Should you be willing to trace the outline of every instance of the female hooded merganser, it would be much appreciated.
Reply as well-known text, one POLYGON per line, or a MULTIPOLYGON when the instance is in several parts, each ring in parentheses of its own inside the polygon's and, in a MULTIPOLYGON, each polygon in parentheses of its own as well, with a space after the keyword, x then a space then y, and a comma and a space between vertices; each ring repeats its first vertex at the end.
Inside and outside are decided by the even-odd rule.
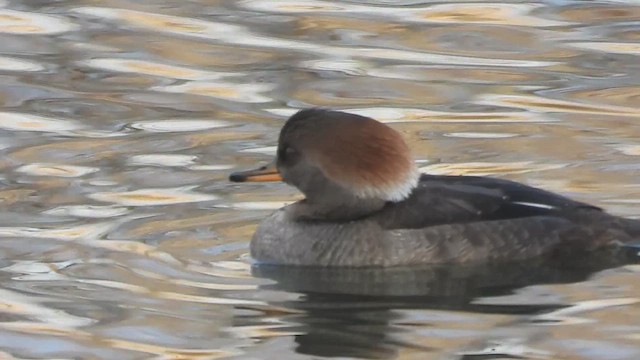
POLYGON ((535 257, 546 253, 584 251, 640 238, 640 221, 613 216, 594 206, 508 180, 471 176, 445 176, 420 174, 413 161, 408 147, 399 133, 386 125, 367 117, 342 112, 319 109, 306 109, 298 112, 287 121, 280 133, 276 159, 269 165, 253 170, 230 174, 230 181, 282 181, 297 188, 305 195, 304 199, 278 210, 261 223, 251 241, 251 256, 259 262, 274 264, 321 266, 390 266, 516 260, 535 257))

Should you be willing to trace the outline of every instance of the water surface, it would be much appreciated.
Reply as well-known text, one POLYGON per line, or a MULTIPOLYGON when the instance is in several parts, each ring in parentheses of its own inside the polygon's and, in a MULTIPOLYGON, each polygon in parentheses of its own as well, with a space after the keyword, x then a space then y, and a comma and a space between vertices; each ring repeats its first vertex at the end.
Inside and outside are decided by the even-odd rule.
POLYGON ((175 1, 0 1, 0 297, 0 359, 315 359, 328 357, 386 359, 640 359, 640 271, 633 253, 597 255, 560 264, 536 262, 468 267, 348 271, 251 268, 247 244, 258 222, 269 212, 301 196, 282 184, 232 184, 225 181, 229 172, 271 159, 282 122, 299 107, 320 106, 348 110, 388 122, 406 137, 423 172, 490 175, 526 182, 604 207, 619 215, 640 217, 640 5, 635 1, 447 1, 175 1))

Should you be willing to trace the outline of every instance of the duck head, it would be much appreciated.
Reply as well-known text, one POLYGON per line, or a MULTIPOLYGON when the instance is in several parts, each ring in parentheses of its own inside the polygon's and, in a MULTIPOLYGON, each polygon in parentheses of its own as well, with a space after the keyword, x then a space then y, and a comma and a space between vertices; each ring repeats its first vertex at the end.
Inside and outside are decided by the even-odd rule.
POLYGON ((379 210, 388 202, 396 202, 407 198, 418 183, 419 175, 408 147, 399 133, 386 125, 367 117, 343 112, 320 109, 306 109, 298 112, 289 118, 280 132, 276 158, 269 164, 257 169, 230 174, 230 181, 239 182, 264 181, 282 181, 297 188, 305 195, 305 199, 295 204, 290 211, 297 219, 331 220, 352 220, 379 210))

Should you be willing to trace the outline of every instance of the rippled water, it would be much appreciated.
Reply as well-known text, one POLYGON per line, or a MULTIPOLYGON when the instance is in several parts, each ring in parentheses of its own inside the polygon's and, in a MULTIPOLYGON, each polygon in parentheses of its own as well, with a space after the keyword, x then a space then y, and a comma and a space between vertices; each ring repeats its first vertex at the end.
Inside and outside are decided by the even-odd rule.
POLYGON ((300 195, 282 184, 229 184, 225 178, 232 169, 244 168, 271 157, 282 121, 297 108, 314 105, 345 109, 389 122, 406 136, 423 171, 450 174, 486 174, 519 180, 600 205, 619 215, 640 216, 640 5, 637 1, 443 2, 419 1, 176 1, 0 1, 0 213, 0 358, 7 359, 315 359, 320 357, 430 359, 441 358, 640 359, 640 266, 607 254, 562 265, 533 262, 504 266, 346 271, 251 268, 247 244, 260 218, 300 195))

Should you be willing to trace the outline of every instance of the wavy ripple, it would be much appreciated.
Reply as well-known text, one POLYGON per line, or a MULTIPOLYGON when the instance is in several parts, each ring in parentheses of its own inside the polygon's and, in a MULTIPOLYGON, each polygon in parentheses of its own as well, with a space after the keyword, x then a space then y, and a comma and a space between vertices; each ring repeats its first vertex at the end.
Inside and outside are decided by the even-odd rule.
POLYGON ((312 106, 339 108, 388 122, 408 140, 421 171, 437 174, 494 176, 522 181, 604 207, 617 214, 638 217, 640 136, 638 121, 638 55, 640 7, 635 1, 511 2, 487 1, 466 2, 267 0, 162 2, 0 1, 0 298, 0 359, 237 359, 522 357, 536 359, 639 358, 638 265, 592 264, 583 256, 565 273, 552 266, 518 264, 513 271, 480 268, 364 270, 276 269, 251 261, 249 241, 259 221, 272 211, 302 198, 300 193, 283 183, 229 184, 229 171, 249 168, 275 155, 279 127, 296 110, 312 106))

